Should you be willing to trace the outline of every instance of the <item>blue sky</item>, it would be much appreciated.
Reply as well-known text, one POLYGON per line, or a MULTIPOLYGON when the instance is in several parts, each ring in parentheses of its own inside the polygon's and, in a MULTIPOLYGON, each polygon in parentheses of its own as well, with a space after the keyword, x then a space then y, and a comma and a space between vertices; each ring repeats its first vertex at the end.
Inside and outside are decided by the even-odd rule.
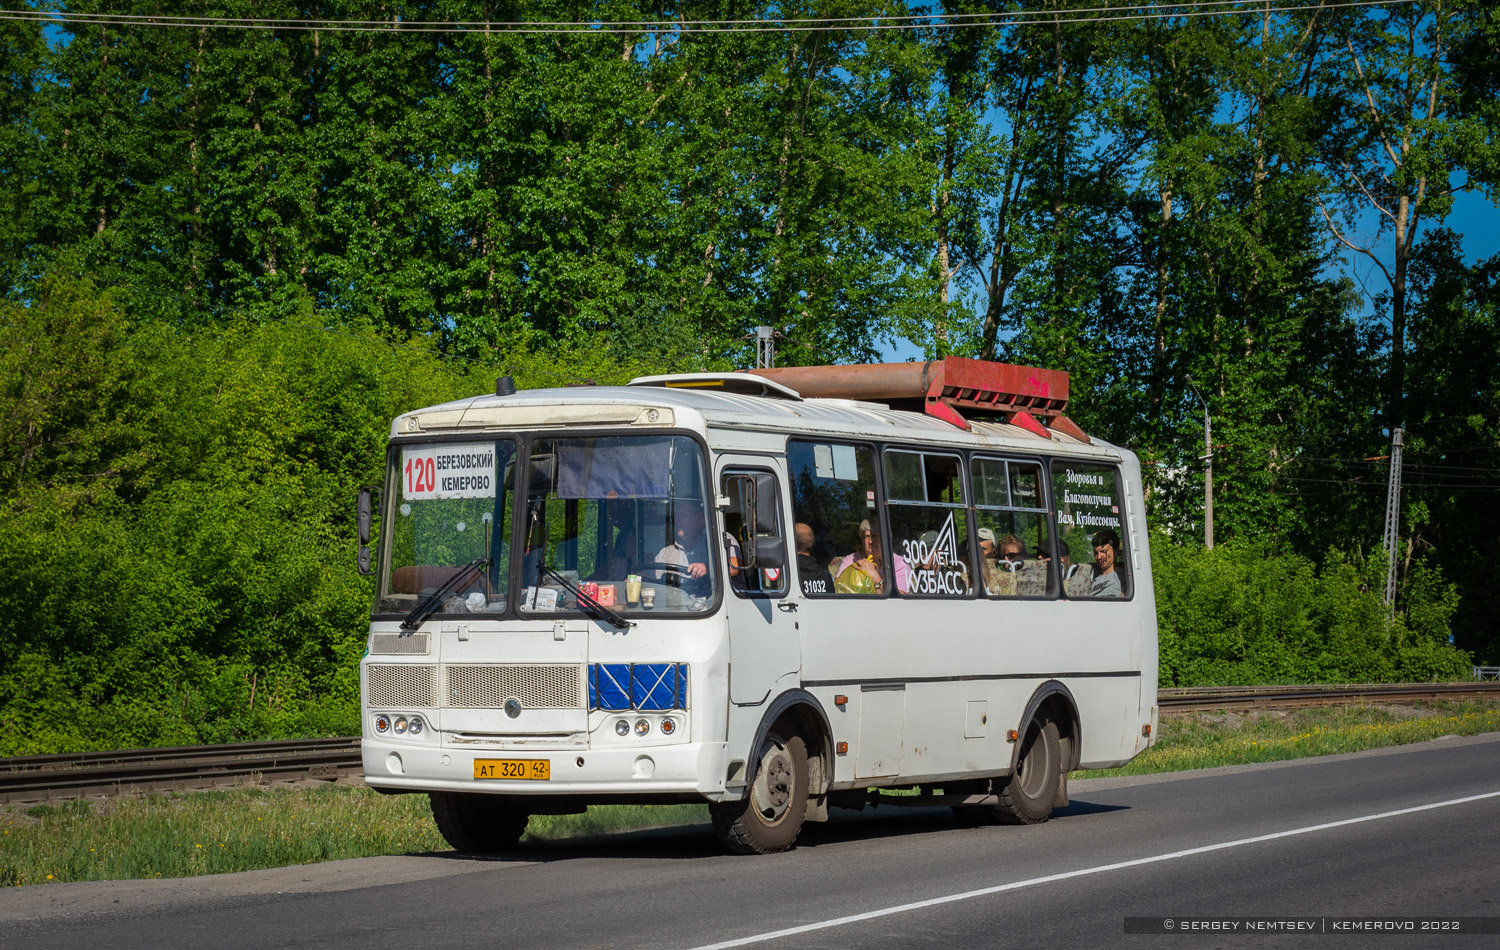
POLYGON ((1463 235, 1463 246, 1470 263, 1489 258, 1500 252, 1500 209, 1483 197, 1470 191, 1459 195, 1452 213, 1444 223, 1455 231, 1463 235))

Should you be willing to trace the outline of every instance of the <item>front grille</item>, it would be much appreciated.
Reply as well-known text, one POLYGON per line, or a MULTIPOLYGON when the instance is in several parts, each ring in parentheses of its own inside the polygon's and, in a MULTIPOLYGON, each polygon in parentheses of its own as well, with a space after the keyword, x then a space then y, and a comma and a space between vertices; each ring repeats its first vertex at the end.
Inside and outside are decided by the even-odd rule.
POLYGON ((372 664, 368 668, 368 705, 375 707, 408 707, 431 708, 434 704, 434 667, 429 665, 420 666, 372 664))
POLYGON ((574 709, 584 707, 581 668, 575 665, 538 665, 516 666, 482 665, 455 665, 446 668, 445 706, 456 708, 501 708, 508 699, 516 699, 526 708, 574 709))
POLYGON ((424 632, 409 634, 376 633, 372 638, 371 654, 392 655, 426 655, 428 651, 428 634, 424 632))

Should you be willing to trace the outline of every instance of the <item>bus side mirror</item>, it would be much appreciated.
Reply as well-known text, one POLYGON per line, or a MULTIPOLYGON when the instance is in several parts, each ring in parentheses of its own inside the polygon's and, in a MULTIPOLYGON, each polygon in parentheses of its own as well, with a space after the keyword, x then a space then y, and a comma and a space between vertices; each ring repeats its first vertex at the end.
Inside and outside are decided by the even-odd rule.
POLYGON ((784 568, 786 561, 785 540, 782 536, 777 517, 776 486, 774 478, 770 474, 747 473, 730 475, 726 480, 726 490, 730 492, 731 505, 737 507, 743 519, 745 537, 741 553, 741 567, 748 570, 778 570, 784 568), (765 505, 759 504, 763 496, 766 501, 765 505))
POLYGON ((746 474, 733 474, 726 479, 726 489, 731 491, 731 506, 737 507, 741 520, 741 533, 750 540, 741 545, 741 568, 750 569, 758 566, 758 545, 754 543, 754 527, 757 521, 758 487, 754 476, 746 474))
POLYGON ((371 535, 372 517, 372 510, 378 506, 377 489, 365 485, 359 490, 357 506, 357 527, 359 544, 358 557, 358 570, 361 575, 368 576, 373 574, 369 544, 371 535))
POLYGON ((556 468, 556 459, 553 454, 531 456, 528 477, 528 495, 534 495, 545 494, 552 491, 556 468))
POLYGON ((751 520, 756 535, 780 535, 780 526, 777 521, 776 486, 773 476, 766 474, 756 474, 753 478, 754 491, 752 497, 756 502, 752 509, 753 518, 751 520), (758 499, 765 496, 768 500, 766 505, 759 506, 758 499))
POLYGON ((753 560, 750 566, 765 570, 780 570, 784 568, 786 563, 785 549, 783 540, 778 537, 763 537, 756 539, 753 545, 753 560))

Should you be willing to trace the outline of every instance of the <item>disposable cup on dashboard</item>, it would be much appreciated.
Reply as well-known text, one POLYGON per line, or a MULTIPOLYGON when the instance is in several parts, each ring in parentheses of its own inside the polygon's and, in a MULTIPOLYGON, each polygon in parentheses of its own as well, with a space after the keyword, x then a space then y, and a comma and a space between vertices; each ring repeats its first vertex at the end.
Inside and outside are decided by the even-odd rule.
POLYGON ((626 599, 629 604, 636 604, 641 598, 641 580, 637 577, 626 579, 626 599))
POLYGON ((653 589, 645 589, 640 591, 640 595, 642 606, 647 609, 653 609, 656 597, 656 591, 653 589))

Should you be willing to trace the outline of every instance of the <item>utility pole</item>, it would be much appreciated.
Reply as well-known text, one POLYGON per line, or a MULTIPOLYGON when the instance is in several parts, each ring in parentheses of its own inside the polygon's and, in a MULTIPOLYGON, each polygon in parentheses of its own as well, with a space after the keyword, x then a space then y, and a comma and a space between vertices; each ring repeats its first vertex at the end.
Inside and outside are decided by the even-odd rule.
POLYGON ((1388 568, 1385 591, 1385 604, 1393 610, 1396 589, 1397 571, 1397 550, 1399 535, 1399 519, 1402 463, 1403 429, 1395 426, 1392 430, 1392 439, 1384 533, 1384 543, 1388 556, 1388 568))
POLYGON ((756 369, 765 369, 774 368, 775 350, 775 337, 777 333, 774 327, 768 326, 758 326, 755 328, 757 349, 756 364, 756 369))
POLYGON ((1211 434, 1211 418, 1208 404, 1189 375, 1187 378, 1188 384, 1202 405, 1204 414, 1204 436, 1205 454, 1202 458, 1205 464, 1205 548, 1211 550, 1214 545, 1213 518, 1213 458, 1211 434))

